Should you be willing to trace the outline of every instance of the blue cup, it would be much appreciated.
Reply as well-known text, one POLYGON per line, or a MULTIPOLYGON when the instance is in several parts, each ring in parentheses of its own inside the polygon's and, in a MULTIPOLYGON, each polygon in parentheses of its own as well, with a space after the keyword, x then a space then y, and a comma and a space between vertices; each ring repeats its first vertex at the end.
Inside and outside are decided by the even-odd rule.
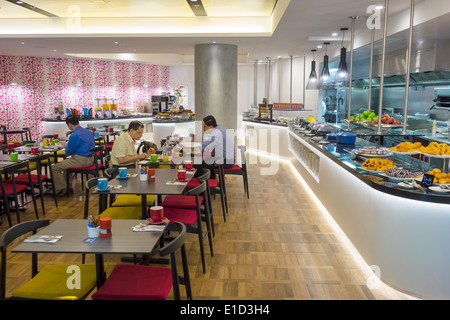
POLYGON ((108 179, 106 178, 99 178, 98 181, 98 189, 99 191, 103 191, 107 190, 108 186, 108 179))
POLYGON ((118 169, 119 173, 119 178, 126 178, 127 176, 127 168, 125 167, 121 167, 118 169))
POLYGON ((97 139, 99 136, 99 132, 95 132, 94 135, 97 139))

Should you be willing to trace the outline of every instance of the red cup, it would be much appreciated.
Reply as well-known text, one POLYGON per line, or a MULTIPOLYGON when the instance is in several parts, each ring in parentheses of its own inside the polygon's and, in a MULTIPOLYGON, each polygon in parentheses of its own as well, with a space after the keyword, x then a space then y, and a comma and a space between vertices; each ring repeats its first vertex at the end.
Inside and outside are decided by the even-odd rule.
POLYGON ((31 153, 35 155, 36 155, 40 152, 38 152, 38 147, 31 147, 31 153))
POLYGON ((109 128, 109 125, 104 125, 104 128, 107 129, 109 128))
POLYGON ((164 216, 163 206, 152 206, 150 209, 150 218, 151 218, 153 222, 161 222, 164 216))
POLYGON ((109 128, 109 132, 114 132, 114 128, 110 127, 112 128, 109 128))
POLYGON ((53 137, 53 139, 59 139, 59 134, 54 134, 53 137))
POLYGON ((9 150, 13 150, 15 146, 14 143, 8 143, 7 147, 8 149, 9 150))
POLYGON ((92 131, 95 132, 96 130, 96 128, 92 128, 92 131))
POLYGON ((192 170, 192 161, 186 161, 184 163, 186 171, 187 170, 192 170))
POLYGON ((177 173, 178 181, 179 179, 181 181, 186 180, 186 170, 178 170, 177 173))

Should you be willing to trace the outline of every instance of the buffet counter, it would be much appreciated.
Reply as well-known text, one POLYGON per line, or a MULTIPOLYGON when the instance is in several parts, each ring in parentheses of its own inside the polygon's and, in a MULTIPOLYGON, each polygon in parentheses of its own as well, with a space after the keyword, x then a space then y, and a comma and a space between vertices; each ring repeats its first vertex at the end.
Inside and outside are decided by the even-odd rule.
MULTIPOLYGON (((106 125, 114 127, 119 127, 123 126, 126 130, 130 122, 134 120, 138 120, 144 124, 144 134, 143 139, 153 141, 158 145, 163 138, 174 133, 177 134, 186 134, 187 136, 191 133, 195 132, 195 120, 159 120, 152 116, 140 115, 135 115, 133 116, 121 117, 117 118, 87 119, 80 119, 80 125, 83 127, 102 127, 106 125)), ((44 130, 44 134, 58 134, 61 136, 65 136, 68 129, 65 120, 43 120, 42 122, 44 130)))
MULTIPOLYGON (((285 134, 276 134, 279 138, 278 145, 286 145, 287 152, 276 153, 266 149, 259 150, 260 144, 254 141, 247 141, 247 146, 251 149, 288 159, 349 239, 369 266, 377 266, 380 271, 380 278, 393 288, 422 297, 450 299, 450 256, 446 249, 450 239, 450 196, 445 194, 436 194, 426 191, 401 189, 397 184, 384 179, 378 184, 369 177, 375 175, 360 169, 360 165, 345 148, 334 144, 320 144, 311 137, 307 137, 289 128, 273 128, 279 131, 285 131, 285 134)), ((267 139, 269 125, 262 133, 262 137, 253 123, 243 123, 247 129, 246 136, 255 137, 262 140, 267 139)), ((356 144, 360 146, 371 145, 368 141, 357 138, 356 144)))

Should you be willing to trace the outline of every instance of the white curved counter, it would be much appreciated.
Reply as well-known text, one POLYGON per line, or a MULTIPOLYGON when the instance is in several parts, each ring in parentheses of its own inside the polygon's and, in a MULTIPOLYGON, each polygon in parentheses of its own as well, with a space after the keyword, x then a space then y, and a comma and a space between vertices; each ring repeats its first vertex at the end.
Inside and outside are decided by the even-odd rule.
MULTIPOLYGON (((286 145, 290 153, 282 156, 291 162, 369 266, 377 266, 380 271, 380 277, 385 283, 398 290, 419 296, 437 299, 450 299, 450 254, 447 247, 450 242, 450 201, 446 202, 450 197, 442 198, 440 203, 402 197, 399 191, 395 195, 376 189, 361 178, 344 164, 340 163, 305 139, 289 129, 277 129, 288 134, 288 140, 280 139, 278 145, 286 145)), ((254 124, 244 122, 245 127, 255 128, 254 124)), ((246 135, 254 134, 260 139, 259 134, 250 132, 246 135)), ((259 145, 253 142, 253 147, 259 145)))

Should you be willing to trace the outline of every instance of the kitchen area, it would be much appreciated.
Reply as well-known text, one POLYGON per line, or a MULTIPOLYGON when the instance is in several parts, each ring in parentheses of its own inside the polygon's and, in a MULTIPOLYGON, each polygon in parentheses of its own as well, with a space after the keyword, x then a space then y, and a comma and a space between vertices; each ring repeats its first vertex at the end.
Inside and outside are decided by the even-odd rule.
MULTIPOLYGON (((250 149, 288 160, 341 228, 367 263, 380 268, 382 280, 397 289, 423 297, 448 299, 450 295, 450 280, 448 273, 450 258, 445 252, 449 240, 450 169, 450 61, 447 54, 450 48, 450 15, 449 13, 356 48, 352 56, 347 50, 346 59, 353 76, 345 83, 333 81, 339 71, 342 58, 338 56, 330 57, 328 67, 332 81, 313 90, 304 87, 304 93, 315 91, 318 95, 316 113, 283 113, 281 122, 260 118, 253 107, 243 115, 246 131, 246 143, 250 149), (260 142, 269 141, 264 147, 260 142)), ((303 71, 306 82, 310 68, 303 71)), ((318 75, 324 66, 320 62, 318 75)), ((267 105, 276 103, 269 100, 267 105)))

